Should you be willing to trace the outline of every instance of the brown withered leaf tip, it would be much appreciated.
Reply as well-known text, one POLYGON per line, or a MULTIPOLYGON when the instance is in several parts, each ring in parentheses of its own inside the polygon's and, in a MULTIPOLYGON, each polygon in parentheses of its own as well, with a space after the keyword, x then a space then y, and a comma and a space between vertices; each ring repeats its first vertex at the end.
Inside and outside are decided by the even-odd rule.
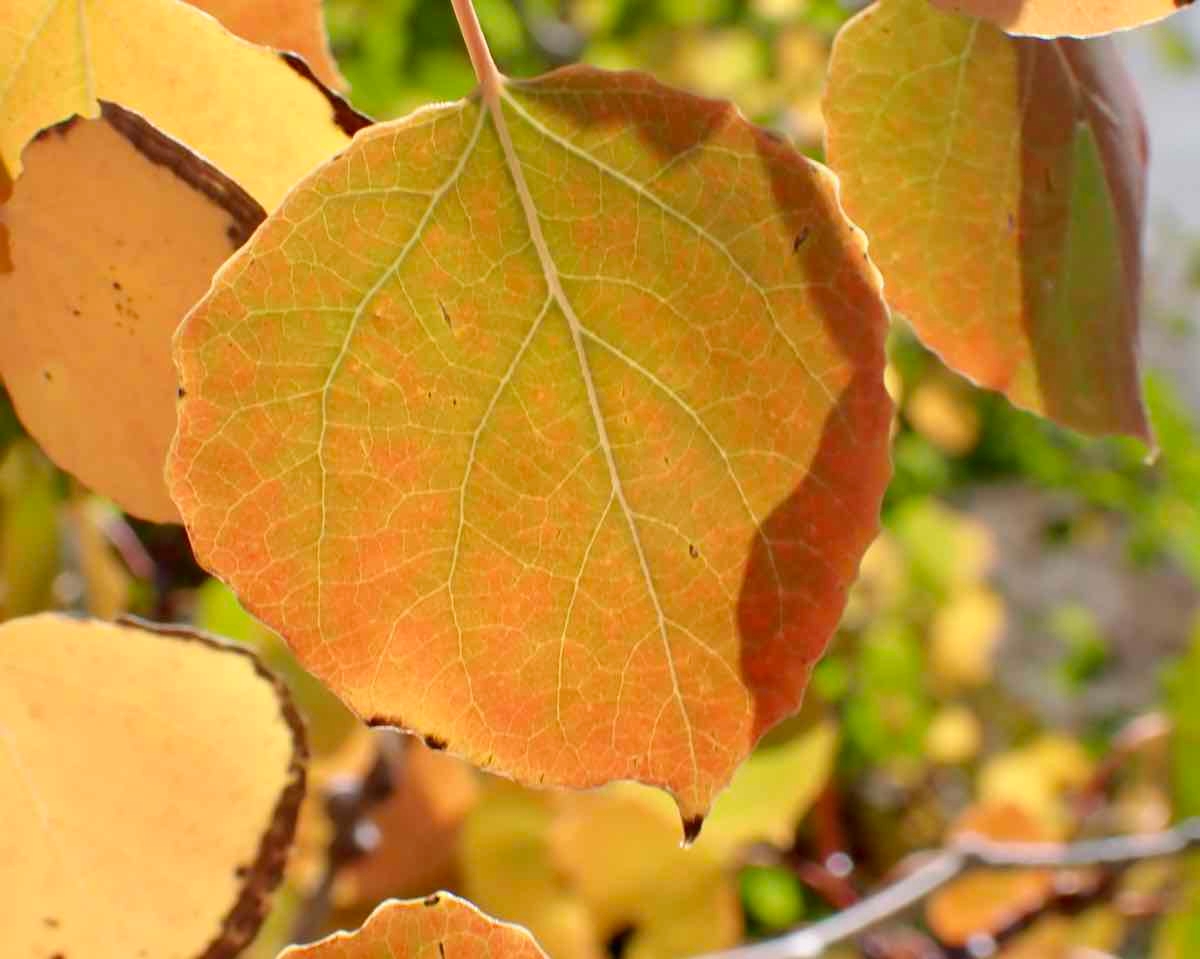
POLYGON ((155 623, 133 616, 124 616, 117 619, 118 624, 138 628, 163 636, 202 644, 215 649, 244 656, 250 660, 256 673, 273 687, 280 705, 281 714, 292 735, 293 749, 289 767, 289 781, 278 800, 253 862, 236 868, 234 874, 244 881, 239 896, 224 918, 216 935, 197 959, 234 959, 254 938, 266 917, 272 893, 282 880, 287 855, 292 843, 306 786, 306 769, 309 753, 304 722, 285 683, 269 669, 251 649, 185 626, 155 623))

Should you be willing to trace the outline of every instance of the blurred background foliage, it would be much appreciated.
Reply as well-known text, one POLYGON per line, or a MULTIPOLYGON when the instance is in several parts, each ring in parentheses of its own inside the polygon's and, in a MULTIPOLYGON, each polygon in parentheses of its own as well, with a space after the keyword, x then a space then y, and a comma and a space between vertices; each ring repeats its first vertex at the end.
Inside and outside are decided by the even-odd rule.
MULTIPOLYGON (((454 888, 497 915, 529 925, 556 959, 671 959, 727 946, 828 915, 905 869, 912 855, 968 827, 1005 839, 1047 840, 1157 829, 1200 811, 1200 415, 1195 377, 1200 299, 1200 243, 1186 229, 1157 233, 1148 294, 1146 391, 1162 453, 1152 465, 1136 441, 1083 439, 1018 411, 949 372, 899 325, 890 345, 889 389, 896 400, 894 478, 885 503, 885 531, 867 555, 840 631, 817 669, 804 711, 769 737, 722 799, 694 849, 680 850, 677 815, 664 796, 627 784, 583 794, 532 792, 484 776, 420 743, 365 731, 224 588, 196 567, 181 530, 132 521, 55 469, 23 433, 6 399, 0 396, 0 619, 50 608, 190 621, 258 648, 291 685, 309 720, 315 757, 298 843, 274 911, 250 955, 268 958, 293 937, 357 924, 379 899, 454 888), (358 853, 333 873, 328 866, 348 797, 378 774, 388 782, 355 835, 358 853)), ((578 59, 612 68, 650 69, 666 81, 737 102, 748 116, 781 131, 814 157, 821 153, 820 91, 830 43, 852 8, 835 0, 475 0, 501 69, 521 77, 578 59)), ((1107 955, 1172 959, 1200 955, 1200 865, 1170 860, 1113 872, 986 874, 959 881, 911 915, 836 955, 879 957, 1107 955)), ((474 81, 446 0, 326 0, 334 50, 359 108, 382 119, 469 92, 474 81)), ((1195 38, 1170 23, 1147 31, 1159 67, 1200 93, 1195 38)))

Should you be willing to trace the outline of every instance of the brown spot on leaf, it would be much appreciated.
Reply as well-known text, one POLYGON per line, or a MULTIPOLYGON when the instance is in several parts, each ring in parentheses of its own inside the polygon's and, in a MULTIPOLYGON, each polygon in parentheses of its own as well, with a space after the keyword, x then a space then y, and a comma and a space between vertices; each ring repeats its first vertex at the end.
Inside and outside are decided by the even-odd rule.
POLYGON ((440 737, 433 735, 426 735, 424 738, 425 745, 432 750, 439 751, 443 751, 447 749, 448 744, 446 740, 440 737))
POLYGON ((793 253, 797 253, 807 240, 810 234, 810 229, 806 224, 796 236, 793 242, 792 249, 793 253))
POLYGON ((427 907, 433 907, 438 905, 440 901, 440 895, 434 894, 427 897, 423 900, 423 905, 427 907))

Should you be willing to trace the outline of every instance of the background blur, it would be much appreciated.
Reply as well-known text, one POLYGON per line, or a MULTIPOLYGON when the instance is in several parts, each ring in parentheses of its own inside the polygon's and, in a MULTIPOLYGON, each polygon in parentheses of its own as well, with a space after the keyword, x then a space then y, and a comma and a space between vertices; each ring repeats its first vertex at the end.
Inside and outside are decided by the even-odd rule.
MULTIPOLYGON (((818 671, 803 714, 767 742, 731 789, 694 850, 680 851, 674 809, 649 791, 622 786, 580 796, 528 792, 478 775, 450 758, 361 730, 230 597, 194 565, 181 531, 131 521, 54 469, 22 432, 0 393, 0 619, 48 608, 185 619, 257 646, 291 679, 309 716, 317 758, 299 846, 274 913, 251 955, 268 957, 294 937, 357 923, 379 899, 454 888, 498 916, 529 924, 555 959, 667 959, 725 946, 827 915, 893 874, 914 851, 938 845, 963 822, 1009 839, 1051 839, 1156 829, 1200 810, 1200 117, 1200 14, 1199 10, 1119 39, 1142 88, 1151 130, 1153 160, 1145 341, 1146 387, 1163 457, 1151 467, 1134 441, 1085 441, 1016 410, 949 373, 902 329, 893 336, 889 385, 900 406, 884 534, 869 553, 842 628, 818 671), (372 766, 386 768, 393 792, 376 806, 369 853, 330 875, 327 850, 337 830, 325 798, 352 789, 372 766)), ((736 101, 745 113, 820 157, 820 91, 831 39, 852 10, 833 0, 475 0, 494 54, 504 72, 525 77, 569 61, 651 70, 667 82, 736 101)), ((1200 955, 1200 869, 1183 861, 1057 879, 1034 872, 982 877, 952 887, 925 910, 838 955, 1068 957, 1081 954, 1170 959, 1200 955)), ((447 0, 326 0, 333 47, 357 107, 381 120, 469 92, 475 84, 447 0)))

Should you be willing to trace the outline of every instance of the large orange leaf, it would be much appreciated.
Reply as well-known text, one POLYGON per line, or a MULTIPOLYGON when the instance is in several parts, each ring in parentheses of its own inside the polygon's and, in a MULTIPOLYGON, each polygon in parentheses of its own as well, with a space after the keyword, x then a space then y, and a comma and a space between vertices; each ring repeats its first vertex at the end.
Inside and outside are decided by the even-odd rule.
POLYGON ((0 954, 6 957, 154 957, 158 959, 233 956, 255 935, 265 913, 268 895, 280 877, 304 789, 304 743, 301 723, 284 689, 247 651, 194 634, 41 615, 0 624, 0 889, 3 903, 0 954))
POLYGON ((416 901, 390 901, 379 906, 363 926, 352 933, 338 933, 310 945, 289 947, 280 954, 279 959, 395 959, 545 959, 545 954, 529 934, 519 927, 491 919, 464 900, 444 892, 416 901))
POLYGON ((300 659, 370 721, 412 728, 459 754, 526 782, 582 786, 631 777, 671 789, 692 827, 764 731, 797 706, 811 667, 835 626, 862 553, 874 533, 886 476, 890 404, 882 387, 884 312, 861 235, 841 216, 832 176, 721 104, 669 90, 645 76, 572 68, 532 82, 508 84, 493 108, 472 97, 361 133, 349 150, 305 181, 218 276, 213 289, 179 330, 176 353, 185 390, 168 480, 200 558, 294 646, 300 659))
POLYGON ((1191 5, 1194 0, 931 0, 934 4, 948 11, 986 18, 1010 33, 1046 37, 1068 36, 1081 37, 1100 35, 1153 22, 1191 5))
POLYGON ((21 149, 37 131, 75 115, 98 116, 100 98, 136 111, 160 129, 189 146, 240 184, 266 208, 271 210, 300 177, 345 146, 349 134, 363 122, 339 100, 277 54, 235 37, 209 16, 178 0, 6 0, 0 39, 0 163, 14 179, 21 170, 21 149))
POLYGON ((252 42, 299 54, 324 84, 341 90, 346 86, 331 53, 325 27, 321 0, 187 0, 192 4, 216 17, 227 29, 252 42))
POLYGON ((231 180, 136 115, 106 103, 101 118, 69 121, 39 136, 24 152, 25 168, 8 203, 0 207, 0 245, 7 249, 8 269, 0 269, 0 372, 23 424, 55 461, 135 515, 158 521, 178 521, 161 473, 175 425, 176 374, 170 357, 171 335, 189 308, 204 294, 217 267, 247 238, 266 212, 231 180))
POLYGON ((1044 41, 1012 38, 981 21, 938 12, 924 0, 881 0, 847 25, 834 46, 826 102, 829 160, 843 180, 845 208, 870 236, 872 256, 884 275, 889 301, 948 364, 985 386, 1004 392, 1014 403, 1088 433, 1125 433, 1150 438, 1140 392, 1136 358, 1146 157, 1145 133, 1136 98, 1111 41, 1044 41))

